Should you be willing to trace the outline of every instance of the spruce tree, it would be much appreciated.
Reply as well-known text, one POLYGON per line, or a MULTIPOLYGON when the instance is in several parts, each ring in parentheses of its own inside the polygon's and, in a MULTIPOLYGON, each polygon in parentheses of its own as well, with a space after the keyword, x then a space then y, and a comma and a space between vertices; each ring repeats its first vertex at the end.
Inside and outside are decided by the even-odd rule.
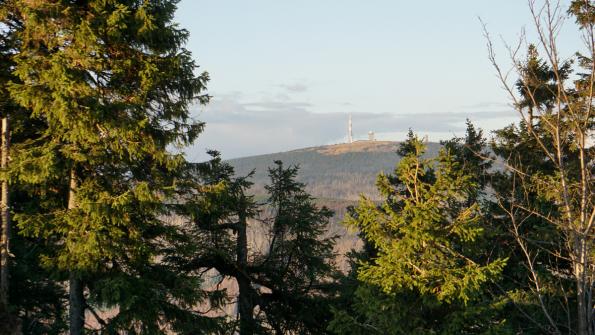
POLYGON ((407 140, 402 143, 398 152, 403 158, 391 175, 380 174, 376 185, 385 199, 379 204, 363 197, 358 205, 350 210, 345 223, 358 229, 367 247, 354 261, 354 269, 360 282, 347 291, 354 301, 334 310, 335 318, 329 327, 337 334, 365 333, 410 334, 439 333, 443 334, 482 333, 489 330, 495 333, 505 333, 508 327, 501 322, 504 318, 489 298, 489 285, 498 280, 505 264, 505 259, 487 259, 484 249, 487 244, 484 238, 486 223, 483 219, 479 202, 479 180, 471 172, 485 164, 476 164, 470 161, 465 164, 467 151, 476 146, 480 137, 470 123, 464 146, 459 138, 449 142, 436 158, 424 157, 425 144, 410 131, 407 140))
POLYGON ((444 147, 453 157, 457 163, 465 172, 475 185, 469 199, 470 203, 481 201, 481 197, 485 191, 485 187, 489 184, 489 173, 493 165, 493 156, 488 150, 488 143, 481 129, 476 128, 471 121, 467 118, 465 136, 461 138, 457 137, 441 143, 444 147))
POLYGON ((499 275, 505 260, 495 260, 487 264, 481 264, 472 259, 473 243, 483 232, 477 203, 467 206, 463 201, 474 185, 448 152, 442 150, 438 158, 423 158, 424 145, 416 136, 410 136, 405 145, 404 156, 393 175, 379 175, 378 188, 386 200, 380 207, 364 197, 356 209, 357 218, 348 218, 346 223, 361 230, 380 252, 373 263, 364 265, 360 271, 360 279, 380 286, 388 292, 400 288, 414 289, 423 294, 435 295, 440 301, 469 301, 482 284, 499 275))
POLYGON ((272 212, 272 217, 267 226, 271 236, 267 251, 256 263, 262 272, 257 282, 271 288, 271 292, 262 294, 260 307, 265 313, 267 322, 277 334, 282 333, 295 332, 303 334, 319 334, 325 330, 329 317, 329 303, 335 292, 332 275, 334 275, 334 253, 333 249, 336 237, 328 235, 327 231, 332 212, 325 207, 319 208, 315 205, 314 198, 305 191, 305 184, 295 181, 299 170, 297 166, 284 167, 282 161, 275 161, 275 167, 269 168, 270 184, 266 186, 269 196, 267 205, 272 212))
MULTIPOLYGON (((214 279, 221 283, 225 278, 232 278, 237 283, 237 313, 239 317, 238 324, 232 323, 230 327, 233 333, 236 329, 241 334, 257 334, 261 329, 253 314, 258 293, 252 285, 251 275, 248 269, 250 265, 249 260, 254 255, 254 250, 248 250, 248 222, 258 214, 257 204, 247 192, 252 184, 246 177, 235 177, 233 168, 229 164, 222 162, 218 152, 213 151, 211 161, 195 165, 197 175, 201 182, 197 191, 187 193, 181 206, 188 224, 188 230, 193 237, 188 248, 187 258, 180 257, 179 262, 191 270, 212 269, 218 273, 214 279)), ((228 292, 214 290, 215 296, 219 298, 211 300, 211 309, 224 308, 229 301, 226 297, 228 292)))
POLYGON ((280 161, 270 171, 271 183, 266 187, 270 198, 259 205, 249 193, 251 184, 247 177, 235 177, 233 168, 216 156, 212 161, 198 166, 203 183, 201 192, 196 192, 194 197, 185 202, 188 222, 195 237, 195 254, 188 260, 179 260, 194 270, 215 269, 222 279, 228 278, 237 283, 238 291, 230 298, 237 303, 238 323, 231 326, 241 334, 282 334, 286 333, 317 334, 323 333, 330 316, 329 305, 335 291, 332 276, 334 272, 333 257, 334 237, 325 235, 331 212, 325 208, 318 208, 309 194, 304 191, 305 186, 295 180, 298 171, 297 167, 285 168, 280 161))
MULTIPOLYGON (((20 236, 18 228, 13 220, 7 220, 11 212, 18 208, 34 207, 38 205, 38 200, 33 197, 7 173, 10 167, 5 165, 2 169, 1 179, 5 192, 10 185, 9 196, 3 195, 3 221, 0 235, 9 243, 3 243, 1 275, 3 303, 0 307, 0 334, 14 334, 20 331, 27 334, 56 334, 64 331, 64 290, 53 275, 39 265, 39 254, 48 247, 39 239, 20 236)), ((10 148, 3 150, 4 158, 8 158, 5 163, 9 163, 14 151, 23 143, 30 140, 43 125, 30 119, 26 110, 16 104, 8 92, 8 82, 19 80, 13 74, 15 63, 13 59, 20 46, 19 33, 22 29, 22 21, 19 16, 15 1, 7 0, 0 2, 0 21, 3 27, 0 37, 0 113, 3 119, 8 121, 9 130, 10 148)))
POLYGON ((194 141, 204 125, 190 118, 188 107, 193 102, 205 102, 209 99, 203 92, 208 75, 194 75, 197 66, 183 46, 189 34, 172 23, 177 1, 88 1, 66 2, 17 0, 14 15, 18 15, 23 26, 19 34, 20 45, 14 60, 17 79, 10 84, 11 97, 28 112, 30 119, 44 125, 14 151, 11 172, 15 181, 44 192, 38 193, 40 206, 16 211, 15 218, 23 234, 51 242, 53 247, 43 254, 42 261, 46 268, 69 273, 70 334, 83 333, 85 310, 91 311, 105 330, 151 333, 161 332, 163 323, 175 330, 191 321, 199 325, 201 318, 189 309, 202 297, 194 276, 182 273, 175 265, 157 261, 171 251, 178 236, 174 227, 162 219, 171 212, 168 205, 175 195, 176 181, 185 176, 186 163, 182 155, 171 151, 172 147, 180 148, 194 141), (117 307, 120 313, 107 320, 101 320, 95 312, 98 307, 117 307))

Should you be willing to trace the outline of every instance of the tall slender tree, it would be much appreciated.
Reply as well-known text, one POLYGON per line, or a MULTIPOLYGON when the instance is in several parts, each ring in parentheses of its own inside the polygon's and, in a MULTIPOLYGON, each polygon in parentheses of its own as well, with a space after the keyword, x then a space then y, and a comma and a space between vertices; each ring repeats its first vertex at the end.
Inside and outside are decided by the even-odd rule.
POLYGON ((333 250, 336 237, 328 234, 329 220, 334 213, 325 207, 318 208, 313 197, 305 191, 305 184, 296 181, 299 170, 297 166, 285 167, 281 161, 274 161, 275 165, 269 169, 270 183, 266 188, 269 197, 267 205, 271 211, 272 216, 266 228, 271 236, 267 252, 255 261, 256 268, 262 270, 257 283, 270 288, 270 292, 261 295, 259 306, 266 314, 266 321, 274 329, 276 334, 294 332, 305 334, 321 334, 325 329, 330 317, 329 304, 336 290, 332 277, 335 273, 334 262, 335 255, 333 250))
MULTIPOLYGON (((11 106, 7 102, 11 101, 6 90, 6 84, 10 77, 11 67, 12 63, 10 59, 15 46, 14 35, 17 27, 8 26, 0 35, 0 49, 3 66, 0 69, 2 82, 0 92, 4 104, 0 105, 2 116, 0 142, 0 168, 3 173, 7 170, 9 133, 9 118, 11 106)), ((9 275, 9 256, 10 228, 8 220, 8 179, 3 176, 0 197, 0 268, 0 311, 5 311, 8 309, 9 275)), ((5 8, 0 14, 2 21, 10 21, 5 8)), ((7 7, 7 3, 0 3, 0 6, 7 7)))
POLYGON ((48 188, 42 196, 48 199, 63 198, 37 212, 20 211, 14 216, 24 234, 55 241, 53 249, 42 260, 47 267, 69 272, 70 333, 82 334, 86 310, 91 311, 103 327, 133 331, 157 331, 164 322, 174 324, 191 315, 182 316, 175 305, 194 305, 198 296, 197 288, 179 291, 171 290, 175 268, 155 263, 161 252, 174 245, 172 229, 160 219, 169 213, 167 198, 174 196, 176 180, 184 176, 185 162, 183 156, 170 151, 172 146, 182 146, 192 143, 204 126, 190 118, 188 107, 193 102, 206 102, 209 98, 202 93, 208 78, 207 74, 195 75, 196 65, 183 45, 189 34, 172 23, 177 1, 86 1, 66 2, 44 1, 16 1, 16 12, 24 26, 18 35, 21 42, 15 61, 15 74, 19 77, 10 86, 11 97, 30 113, 30 118, 47 125, 14 152, 12 173, 18 182, 31 185, 65 185, 60 188, 48 188), (119 315, 109 320, 100 320, 93 306, 119 306, 119 315), (139 278, 146 279, 144 296, 130 287, 139 278), (168 278, 169 283, 156 284, 168 278))
POLYGON ((12 237, 10 217, 9 188, 8 168, 10 139, 10 118, 15 117, 19 109, 9 95, 7 88, 7 83, 14 78, 12 74, 14 63, 11 59, 18 46, 18 40, 16 36, 21 27, 21 21, 12 14, 10 9, 14 9, 14 3, 10 1, 0 1, 0 21, 4 27, 0 33, 0 58, 2 65, 0 65, 0 115, 1 119, 0 134, 0 169, 1 173, 0 200, 0 323, 4 323, 9 331, 14 331, 18 326, 18 322, 13 315, 14 309, 10 307, 10 283, 11 279, 10 270, 12 266, 12 260, 11 245, 12 237))
MULTIPOLYGON (((0 214, 2 226, 1 239, 0 262, 1 266, 0 277, 0 303, 3 307, 2 309, 6 310, 8 305, 9 266, 10 243, 11 235, 9 205, 9 191, 8 178, 4 178, 1 185, 0 204, 0 214)), ((8 164, 10 136, 9 123, 9 117, 5 116, 1 121, 1 131, 0 135, 1 139, 0 169, 7 172, 8 164)))
POLYGON ((543 316, 553 333, 562 333, 564 329, 580 335, 595 334, 593 290, 595 281, 593 240, 595 225, 595 206, 593 193, 595 152, 591 143, 595 124, 593 106, 595 87, 595 41, 594 37, 595 7, 590 0, 573 0, 568 11, 576 20, 585 42, 583 50, 568 61, 561 58, 557 39, 558 33, 567 13, 560 3, 546 0, 539 3, 531 1, 530 5, 539 43, 534 46, 527 46, 527 61, 515 57, 513 61, 519 80, 511 85, 496 61, 491 43, 488 44, 491 58, 504 86, 525 123, 518 128, 510 127, 499 132, 494 148, 502 157, 510 182, 498 198, 501 209, 506 215, 518 246, 523 251, 525 265, 529 272, 533 295, 537 297, 543 316), (548 301, 547 296, 553 290, 545 285, 553 277, 557 291, 562 293, 556 305, 564 306, 564 321, 548 301), (545 252, 554 257, 546 265, 535 257, 545 252), (527 152, 527 146, 539 154, 527 152), (527 225, 541 230, 527 230, 527 225), (545 232, 559 232, 553 237, 545 232))

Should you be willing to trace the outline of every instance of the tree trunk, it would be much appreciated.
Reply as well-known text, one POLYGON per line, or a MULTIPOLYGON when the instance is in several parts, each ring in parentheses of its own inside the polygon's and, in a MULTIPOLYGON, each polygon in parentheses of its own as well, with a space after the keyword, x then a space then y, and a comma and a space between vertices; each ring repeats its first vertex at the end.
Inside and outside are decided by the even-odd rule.
MULTIPOLYGON (((6 176, 2 181, 1 185, 0 206, 1 226, 2 228, 0 232, 1 239, 0 258, 0 310, 7 311, 8 307, 9 272, 10 236, 10 223, 8 195, 9 195, 8 184, 8 180, 6 176)), ((8 166, 9 134, 9 120, 7 116, 2 119, 1 132, 1 146, 0 167, 2 171, 6 171, 8 166)))
POLYGON ((576 281, 577 297, 577 312, 578 324, 577 335, 593 335, 593 331, 591 323, 592 306, 590 289, 591 285, 586 272, 588 263, 588 256, 585 238, 578 237, 576 239, 574 273, 576 281))
POLYGON ((588 314, 588 306, 586 302, 586 295, 584 282, 578 278, 577 283, 577 312, 578 324, 577 335, 589 335, 588 314))
POLYGON ((84 320, 85 322, 84 313, 85 311, 83 291, 83 285, 82 280, 78 278, 76 274, 71 272, 69 280, 69 309, 70 335, 79 335, 83 334, 84 328, 84 320))
MULTIPOLYGON (((252 335, 255 331, 255 327, 253 314, 254 306, 252 294, 252 288, 249 279, 242 276, 238 276, 237 280, 239 288, 238 303, 238 309, 240 317, 240 335, 252 335)), ((245 270, 248 262, 247 258, 248 254, 247 239, 247 225, 245 209, 241 208, 239 215, 239 222, 236 254, 238 267, 241 270, 245 270)), ((242 203, 244 202, 242 198, 242 203)))
MULTIPOLYGON (((83 282, 77 273, 71 270, 69 277, 69 335, 80 335, 84 333, 85 310, 85 304, 83 292, 84 288, 83 282)), ((70 178, 69 186, 68 209, 71 210, 76 208, 76 190, 78 186, 75 169, 72 167, 70 178)))

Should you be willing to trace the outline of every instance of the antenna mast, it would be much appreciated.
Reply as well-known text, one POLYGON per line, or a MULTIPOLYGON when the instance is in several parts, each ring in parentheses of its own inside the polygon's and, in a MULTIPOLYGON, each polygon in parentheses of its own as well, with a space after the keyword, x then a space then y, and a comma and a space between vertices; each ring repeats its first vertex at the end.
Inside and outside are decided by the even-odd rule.
POLYGON ((348 131, 348 143, 353 143, 352 128, 352 116, 353 115, 349 114, 348 131))

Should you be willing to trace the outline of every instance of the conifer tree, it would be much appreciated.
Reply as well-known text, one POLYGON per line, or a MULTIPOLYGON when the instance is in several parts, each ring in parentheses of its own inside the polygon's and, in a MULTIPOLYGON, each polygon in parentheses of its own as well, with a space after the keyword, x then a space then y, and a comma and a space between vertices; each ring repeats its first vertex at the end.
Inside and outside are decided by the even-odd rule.
POLYGON ((329 316, 329 303, 334 291, 331 277, 334 271, 333 260, 334 237, 325 235, 331 212, 325 208, 316 208, 312 197, 304 191, 304 185, 296 181, 297 167, 284 168, 280 161, 270 170, 271 184, 266 187, 269 193, 269 200, 258 206, 248 193, 251 183, 244 177, 234 177, 233 169, 216 156, 213 160, 199 167, 203 171, 199 174, 203 179, 203 192, 197 192, 195 198, 185 202, 196 241, 200 241, 195 255, 186 263, 195 270, 206 269, 215 269, 222 278, 230 278, 238 284, 238 291, 235 298, 239 320, 236 330, 241 334, 283 334, 288 333, 317 334, 324 333, 329 316), (254 232, 258 232, 259 240, 254 240, 254 232))
POLYGON ((85 310, 91 311, 105 330, 151 333, 160 332, 164 323, 175 329, 188 321, 201 321, 188 307, 196 303, 201 295, 195 277, 180 272, 175 265, 156 261, 175 246, 175 228, 166 224, 162 218, 170 213, 168 204, 176 189, 176 180, 183 177, 186 164, 182 155, 170 151, 171 146, 182 147, 193 142, 203 125, 190 119, 188 105, 194 102, 206 102, 208 97, 202 94, 208 77, 194 74, 197 66, 183 46, 188 34, 172 22, 177 1, 87 1, 83 2, 17 1, 13 15, 18 15, 23 26, 19 34, 20 45, 15 58, 15 73, 18 78, 10 86, 11 97, 28 112, 31 119, 44 125, 14 152, 11 170, 16 182, 44 191, 38 194, 40 206, 34 210, 26 208, 16 212, 15 219, 24 234, 52 242, 52 249, 43 255, 43 264, 48 268, 69 273, 70 334, 83 333, 85 310), (108 320, 101 320, 95 311, 96 307, 118 307, 120 313, 108 320))
POLYGON ((585 42, 584 49, 569 60, 563 59, 560 54, 557 33, 566 16, 559 4, 546 0, 539 4, 531 2, 530 6, 539 42, 536 46, 527 46, 527 60, 513 59, 519 80, 511 85, 497 64, 491 43, 488 44, 491 58, 503 84, 523 120, 518 127, 511 126, 499 131, 493 148, 501 158, 505 172, 499 177, 496 195, 497 203, 517 246, 529 280, 526 293, 533 298, 545 323, 545 329, 553 333, 573 332, 580 335, 595 334, 593 290, 595 281, 593 251, 593 240, 595 225, 595 208, 593 192, 595 152, 591 143, 595 123, 593 109, 595 71, 593 65, 595 54, 595 8, 590 0, 571 1, 568 13, 574 17, 585 42))
MULTIPOLYGON (((424 145, 410 130, 407 141, 402 143, 398 152, 403 158, 392 175, 381 174, 376 184, 384 199, 380 205, 362 196, 358 206, 351 209, 346 219, 348 225, 358 229, 369 251, 356 258, 355 271, 360 282, 351 292, 354 302, 334 311, 335 317, 329 328, 337 334, 362 334, 366 333, 411 334, 442 333, 446 334, 479 333, 490 330, 497 333, 506 331, 506 324, 499 323, 503 317, 487 298, 489 285, 498 279, 505 264, 505 259, 486 259, 483 249, 486 243, 482 239, 486 229, 479 207, 479 180, 470 173, 483 164, 465 163, 465 151, 457 139, 447 144, 459 156, 454 156, 444 148, 436 158, 424 158, 424 145)), ((480 137, 469 123, 466 141, 471 149, 480 137)))
MULTIPOLYGON (((258 213, 257 206, 252 196, 248 195, 248 190, 252 183, 245 177, 235 177, 233 168, 228 164, 222 162, 218 152, 213 151, 211 160, 205 163, 196 164, 196 174, 201 180, 198 192, 189 192, 184 198, 183 208, 190 225, 188 229, 193 238, 188 249, 187 259, 182 258, 178 261, 192 270, 197 270, 201 268, 217 270, 220 282, 227 278, 233 278, 238 285, 237 300, 237 312, 239 319, 238 325, 232 324, 233 331, 237 328, 240 334, 254 334, 259 333, 260 327, 253 314, 256 303, 257 292, 252 285, 252 280, 248 268, 252 264, 248 263, 255 251, 248 249, 248 221, 253 219, 258 213)), ((212 308, 222 308, 228 302, 224 297, 228 292, 222 291, 218 299, 212 299, 212 308)))
POLYGON ((424 144, 416 137, 411 134, 401 152, 404 156, 393 176, 381 174, 378 179, 378 187, 386 200, 380 207, 364 197, 356 209, 357 218, 348 218, 346 223, 361 230, 380 252, 373 263, 364 265, 360 271, 360 279, 380 286, 388 292, 400 288, 416 289, 421 293, 434 295, 441 301, 469 301, 482 284, 497 276, 505 262, 499 259, 487 264, 480 264, 472 259, 473 243, 483 232, 477 203, 468 206, 462 201, 474 186, 449 153, 443 150, 437 158, 423 158, 424 144))
MULTIPOLYGON (((64 323, 63 288, 57 283, 49 272, 39 266, 39 253, 47 247, 37 239, 24 238, 18 234, 19 230, 9 218, 10 212, 18 208, 35 207, 39 203, 19 185, 12 180, 7 172, 8 166, 4 166, 1 179, 4 186, 3 223, 0 235, 9 243, 3 243, 2 253, 3 263, 0 268, 3 303, 0 307, 0 333, 12 334, 22 332, 28 334, 56 334, 64 331, 64 323), (10 197, 6 196, 7 185, 10 185, 10 197)), ((3 27, 0 37, 0 106, 2 118, 8 121, 10 132, 4 134, 9 136, 11 146, 3 151, 6 165, 18 146, 31 139, 32 135, 44 125, 30 119, 24 109, 16 104, 8 92, 8 82, 19 80, 13 74, 15 64, 13 58, 20 45, 19 33, 22 29, 22 23, 14 0, 0 1, 0 21, 3 27)))
POLYGON ((266 255, 255 263, 263 270, 258 281, 273 289, 271 293, 262 294, 260 308, 265 311, 267 323, 278 333, 297 332, 303 334, 319 334, 325 330, 325 325, 330 315, 328 309, 329 300, 334 294, 334 285, 331 280, 335 270, 333 260, 335 256, 333 250, 336 237, 326 235, 330 218, 334 214, 325 207, 319 208, 315 205, 313 197, 305 191, 305 185, 295 180, 299 171, 297 166, 285 168, 281 161, 275 161, 275 167, 268 169, 271 182, 266 188, 269 195, 268 205, 272 211, 272 220, 268 226, 271 238, 266 255))
MULTIPOLYGON (((8 154, 9 124, 8 120, 14 106, 10 105, 12 101, 6 89, 8 81, 11 77, 12 66, 11 57, 16 46, 15 34, 18 28, 18 21, 12 20, 7 10, 10 4, 5 1, 0 2, 0 19, 7 26, 0 34, 0 55, 2 62, 0 69, 0 102, 0 110, 2 122, 2 128, 0 150, 0 154, 2 163, 0 168, 3 173, 7 170, 8 154)), ((8 188, 7 179, 4 175, 2 179, 2 191, 0 197, 0 209, 1 213, 0 228, 0 314, 5 314, 8 310, 9 288, 9 278, 10 228, 8 220, 8 198, 7 200, 8 188)))
POLYGON ((441 142, 445 148, 453 157, 458 164, 465 172, 475 185, 469 199, 469 205, 473 202, 481 201, 480 197, 489 183, 489 174, 490 170, 493 166, 493 155, 488 152, 488 143, 483 134, 483 130, 475 127, 471 121, 467 118, 466 125, 466 132, 463 138, 456 137, 450 140, 441 142))

